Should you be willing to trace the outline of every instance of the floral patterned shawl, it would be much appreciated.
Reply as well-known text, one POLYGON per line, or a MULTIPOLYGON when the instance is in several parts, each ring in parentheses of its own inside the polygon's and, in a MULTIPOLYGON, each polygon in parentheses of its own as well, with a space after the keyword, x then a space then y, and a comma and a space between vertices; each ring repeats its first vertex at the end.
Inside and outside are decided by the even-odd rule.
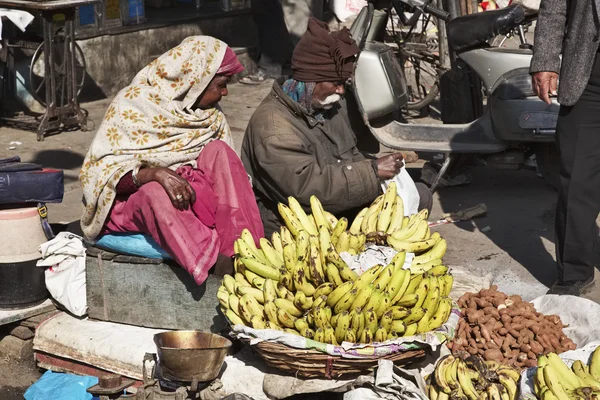
POLYGON ((195 166, 195 161, 203 147, 212 140, 221 139, 232 145, 230 130, 223 113, 219 108, 191 110, 192 106, 203 92, 217 72, 225 55, 227 46, 224 42, 208 36, 193 36, 185 39, 181 44, 159 57, 139 72, 130 85, 120 91, 110 105, 88 152, 79 176, 84 196, 84 208, 81 224, 84 233, 90 240, 99 235, 112 206, 116 193, 116 186, 122 177, 141 163, 151 166, 169 167, 175 169, 184 164, 195 166))

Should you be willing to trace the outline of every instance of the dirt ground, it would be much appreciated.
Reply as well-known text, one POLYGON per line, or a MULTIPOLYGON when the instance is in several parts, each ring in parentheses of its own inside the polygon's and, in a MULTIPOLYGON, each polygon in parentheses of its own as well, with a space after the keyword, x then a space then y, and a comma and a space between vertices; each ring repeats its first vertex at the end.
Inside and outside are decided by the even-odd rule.
MULTIPOLYGON (((444 213, 453 212, 482 203, 487 205, 487 215, 474 220, 435 228, 448 240, 449 248, 445 261, 454 268, 464 270, 478 276, 490 275, 503 291, 521 295, 526 299, 532 299, 546 292, 547 288, 556 278, 553 225, 556 191, 532 170, 509 171, 474 167, 471 172, 475 175, 471 184, 462 187, 442 188, 435 194, 433 211, 430 220, 440 219, 444 213)), ((74 131, 48 137, 42 142, 37 142, 34 133, 3 127, 0 131, 0 158, 19 154, 26 161, 34 161, 49 167, 65 169, 65 197, 63 203, 49 206, 51 222, 71 222, 79 219, 81 194, 77 178, 78 171, 95 131, 74 131), (11 141, 21 141, 16 150, 7 150, 11 141)), ((230 95, 221 102, 232 130, 238 152, 246 124, 256 106, 269 90, 269 84, 250 87, 238 84, 230 87, 230 95)), ((23 392, 40 374, 28 363, 19 364, 5 360, 0 354, 0 399, 21 398, 23 392)), ((109 102, 109 99, 85 105, 97 127, 109 102)), ((407 166, 412 175, 418 179, 423 160, 407 166)), ((600 291, 598 287, 589 297, 600 302, 600 291)))

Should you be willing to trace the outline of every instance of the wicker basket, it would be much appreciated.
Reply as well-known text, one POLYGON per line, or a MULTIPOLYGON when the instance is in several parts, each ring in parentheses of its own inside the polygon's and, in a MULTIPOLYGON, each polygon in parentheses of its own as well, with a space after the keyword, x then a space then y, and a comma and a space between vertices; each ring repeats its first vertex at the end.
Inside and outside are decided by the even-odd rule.
POLYGON ((316 350, 298 349, 277 343, 263 341, 253 346, 253 350, 270 366, 297 376, 305 378, 325 378, 332 379, 344 376, 357 375, 368 373, 376 367, 380 359, 392 360, 396 365, 405 365, 420 359, 426 355, 425 349, 409 350, 374 358, 344 358, 340 356, 333 356, 316 350))

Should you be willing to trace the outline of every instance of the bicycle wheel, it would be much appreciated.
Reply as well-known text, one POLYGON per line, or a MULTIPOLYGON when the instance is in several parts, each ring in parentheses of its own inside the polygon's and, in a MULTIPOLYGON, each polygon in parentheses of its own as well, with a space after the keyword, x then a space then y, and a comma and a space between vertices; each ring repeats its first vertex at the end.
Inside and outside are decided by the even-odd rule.
MULTIPOLYGON (((66 72, 65 49, 65 40, 63 35, 58 34, 53 37, 53 61, 56 74, 55 82, 57 106, 65 105, 68 101, 68 93, 66 72)), ((43 42, 35 51, 30 62, 29 75, 29 88, 33 97, 42 105, 46 106, 46 94, 47 77, 45 72, 44 47, 43 42)), ((86 65, 84 55, 82 50, 77 43, 74 44, 75 60, 75 73, 77 89, 76 95, 79 95, 85 82, 86 70, 86 65)))

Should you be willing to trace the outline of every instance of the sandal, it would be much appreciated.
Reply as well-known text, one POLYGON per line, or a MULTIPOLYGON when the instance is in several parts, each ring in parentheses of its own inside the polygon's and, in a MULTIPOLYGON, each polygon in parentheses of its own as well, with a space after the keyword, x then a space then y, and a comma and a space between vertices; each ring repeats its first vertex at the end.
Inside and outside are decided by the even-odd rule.
POLYGON ((260 69, 257 73, 249 75, 240 79, 239 78, 239 82, 243 84, 258 85, 262 84, 267 78, 268 80, 268 75, 260 69))

